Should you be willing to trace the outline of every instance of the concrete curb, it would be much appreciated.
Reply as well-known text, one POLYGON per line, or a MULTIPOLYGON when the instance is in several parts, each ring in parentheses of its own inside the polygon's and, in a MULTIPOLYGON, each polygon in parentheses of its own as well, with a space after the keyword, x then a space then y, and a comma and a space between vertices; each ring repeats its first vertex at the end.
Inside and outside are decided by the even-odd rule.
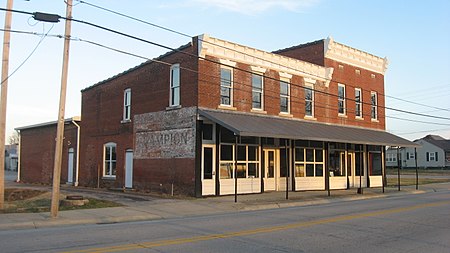
MULTIPOLYGON (((38 217, 34 217, 29 214, 16 214, 14 218, 17 220, 22 219, 23 221, 0 224, 0 231, 5 230, 34 229, 75 225, 105 224, 157 220, 173 218, 169 216, 165 217, 141 210, 130 207, 118 207, 125 209, 113 212, 124 213, 127 211, 141 212, 145 214, 113 216, 107 214, 109 209, 110 213, 114 208, 103 208, 105 215, 100 217, 92 218, 76 218, 82 216, 88 216, 91 209, 77 210, 71 213, 66 213, 62 212, 59 218, 51 219, 48 213, 43 214, 38 217)), ((229 203, 219 206, 208 213, 210 214, 223 213, 237 211, 251 211, 295 207, 317 205, 339 202, 392 197, 413 194, 422 194, 430 192, 436 192, 437 189, 431 188, 421 190, 409 189, 405 189, 399 192, 379 193, 369 193, 366 195, 356 195, 345 196, 333 195, 329 197, 318 197, 311 199, 286 200, 286 202, 274 201, 268 201, 264 203, 256 201, 254 204, 246 202, 236 203, 229 203)), ((194 216, 196 215, 172 215, 177 218, 194 216)), ((91 211, 93 216, 97 216, 102 215, 91 211)), ((151 211, 151 205, 147 208, 151 211)), ((198 208, 204 207, 199 204, 198 208)), ((152 205, 158 206, 158 203, 152 205)))

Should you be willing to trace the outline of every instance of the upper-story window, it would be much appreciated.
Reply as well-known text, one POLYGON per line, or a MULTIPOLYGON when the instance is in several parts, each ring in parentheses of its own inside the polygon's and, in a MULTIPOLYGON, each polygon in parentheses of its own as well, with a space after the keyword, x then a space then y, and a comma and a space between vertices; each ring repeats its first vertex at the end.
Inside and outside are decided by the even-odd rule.
POLYGON ((376 120, 378 119, 377 108, 378 104, 377 99, 377 93, 373 91, 371 93, 371 119, 376 120))
POLYGON ((289 113, 290 111, 290 85, 288 80, 284 79, 282 80, 280 80, 280 112, 283 113, 289 113))
POLYGON ((123 112, 123 120, 130 120, 131 118, 131 88, 129 88, 124 90, 124 95, 123 112))
POLYGON ((233 96, 233 87, 232 74, 232 70, 231 68, 221 67, 221 74, 220 72, 221 80, 221 88, 220 93, 221 97, 220 101, 221 105, 232 106, 233 96))
POLYGON ((362 92, 360 88, 355 88, 355 117, 363 118, 362 109, 362 92))
POLYGON ((259 74, 252 74, 252 109, 257 109, 262 110, 263 108, 263 76, 259 74))
POLYGON ((111 142, 104 145, 104 151, 103 162, 104 160, 103 175, 105 177, 115 177, 116 175, 116 144, 111 142))
POLYGON ((345 89, 345 85, 341 84, 338 84, 338 113, 341 115, 345 115, 346 113, 346 106, 345 89))
POLYGON ((176 106, 180 105, 180 66, 179 64, 175 64, 171 66, 170 73, 170 106, 176 106))
POLYGON ((308 116, 313 117, 314 115, 314 89, 313 85, 305 85, 304 92, 305 90, 305 116, 308 116))

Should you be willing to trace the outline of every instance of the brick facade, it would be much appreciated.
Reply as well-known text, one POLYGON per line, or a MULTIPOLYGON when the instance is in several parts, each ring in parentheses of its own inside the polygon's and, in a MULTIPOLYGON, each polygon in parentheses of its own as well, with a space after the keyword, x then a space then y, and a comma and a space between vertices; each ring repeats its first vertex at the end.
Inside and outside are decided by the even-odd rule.
MULTIPOLYGON (((84 125, 81 134, 81 146, 80 172, 83 176, 80 180, 80 184, 93 187, 97 186, 113 188, 123 188, 125 184, 125 150, 134 149, 133 121, 134 116, 150 112, 164 111, 169 105, 170 64, 162 64, 155 62, 146 62, 119 75, 90 87, 82 91, 82 111, 84 125), (103 177, 103 148, 106 143, 116 143, 116 178, 103 177), (123 108, 124 90, 131 88, 131 121, 123 121, 123 108)), ((133 181, 142 188, 161 189, 160 184, 165 190, 169 180, 162 176, 159 168, 165 161, 136 161, 134 166, 143 170, 134 170, 133 181)), ((197 105, 197 91, 196 87, 197 73, 181 70, 181 104, 184 107, 197 105)), ((197 60, 191 56, 178 52, 173 52, 157 58, 161 61, 174 64, 179 63, 181 67, 193 70, 197 70, 197 60)), ((195 54, 195 47, 189 44, 179 49, 190 54, 195 54)), ((174 165, 186 163, 177 160, 174 165)))
MULTIPOLYGON (((21 141, 20 145, 21 167, 20 181, 26 183, 36 183, 51 184, 53 176, 56 131, 56 123, 48 125, 20 130, 21 141)), ((65 123, 61 170, 61 183, 64 183, 68 181, 68 157, 69 149, 72 147, 75 155, 77 150, 77 134, 78 128, 71 123, 65 123)), ((75 178, 76 156, 74 155, 73 166, 75 178)))
MULTIPOLYGON (((325 40, 318 41, 270 53, 265 52, 249 51, 293 64, 286 67, 277 62, 266 64, 263 60, 228 52, 223 53, 224 57, 220 56, 223 46, 207 52, 212 46, 195 37, 192 42, 174 51, 147 62, 87 88, 82 91, 82 120, 80 158, 80 185, 92 187, 119 188, 126 188, 126 153, 133 151, 133 165, 132 187, 138 190, 201 196, 202 178, 201 171, 202 147, 202 123, 197 108, 224 109, 241 112, 350 126, 385 130, 384 101, 384 75, 367 69, 326 58, 324 51, 325 40), (227 108, 220 105, 221 93, 220 82, 221 60, 233 65, 233 99, 232 106, 227 108), (263 109, 256 111, 252 109, 252 70, 256 68, 263 69, 263 109), (170 107, 170 69, 173 64, 180 64, 180 106, 170 107), (280 80, 284 76, 290 76, 290 113, 280 113, 280 80), (115 143, 115 176, 104 175, 105 145, 115 143), (314 117, 305 117, 305 84, 314 82, 314 117), (346 84, 346 104, 347 112, 345 116, 338 116, 338 84, 346 84), (355 117, 355 86, 363 90, 363 119, 355 117), (124 120, 124 92, 127 88, 131 90, 131 120, 124 120), (370 95, 372 91, 378 93, 378 120, 371 120, 370 95)), ((42 169, 43 176, 36 172, 27 172, 32 164, 27 160, 22 166, 24 181, 36 177, 42 182, 50 182, 46 167, 42 169)), ((43 128, 32 133, 22 132, 23 144, 27 146, 49 134, 43 128)), ((44 149, 38 152, 26 151, 22 155, 40 156, 41 161, 53 158, 52 148, 48 142, 44 149)), ((219 145, 217 140, 215 150, 215 157, 219 160, 219 145)), ((235 48, 240 48, 249 49, 235 44, 235 48)))

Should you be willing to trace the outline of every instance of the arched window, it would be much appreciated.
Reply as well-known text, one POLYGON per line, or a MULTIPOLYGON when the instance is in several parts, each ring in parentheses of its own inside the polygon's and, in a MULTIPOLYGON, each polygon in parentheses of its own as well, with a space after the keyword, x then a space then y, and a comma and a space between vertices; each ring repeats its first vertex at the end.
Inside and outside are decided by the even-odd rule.
POLYGON ((116 143, 111 142, 104 144, 104 152, 103 159, 104 163, 103 170, 103 176, 106 177, 115 177, 116 175, 116 143))

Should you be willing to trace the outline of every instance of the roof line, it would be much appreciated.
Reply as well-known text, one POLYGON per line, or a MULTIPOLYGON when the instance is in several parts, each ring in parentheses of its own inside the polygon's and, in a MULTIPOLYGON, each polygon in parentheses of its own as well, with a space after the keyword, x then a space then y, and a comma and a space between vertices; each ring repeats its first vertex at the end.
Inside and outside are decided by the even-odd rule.
MULTIPOLYGON (((54 125, 58 123, 58 121, 49 121, 51 122, 47 122, 30 125, 21 127, 13 128, 17 131, 18 131, 35 128, 49 126, 54 125)), ((73 116, 75 117, 67 118, 64 121, 64 123, 69 123, 73 121, 80 122, 81 122, 81 117, 79 116, 73 116)))
POLYGON ((169 51, 157 57, 150 60, 148 60, 140 64, 122 72, 111 77, 98 82, 81 90, 81 92, 84 92, 95 87, 111 81, 116 79, 129 73, 136 70, 141 68, 156 61, 160 60, 173 54, 181 50, 183 50, 192 46, 192 42, 190 42, 186 44, 179 47, 175 50, 169 51))

